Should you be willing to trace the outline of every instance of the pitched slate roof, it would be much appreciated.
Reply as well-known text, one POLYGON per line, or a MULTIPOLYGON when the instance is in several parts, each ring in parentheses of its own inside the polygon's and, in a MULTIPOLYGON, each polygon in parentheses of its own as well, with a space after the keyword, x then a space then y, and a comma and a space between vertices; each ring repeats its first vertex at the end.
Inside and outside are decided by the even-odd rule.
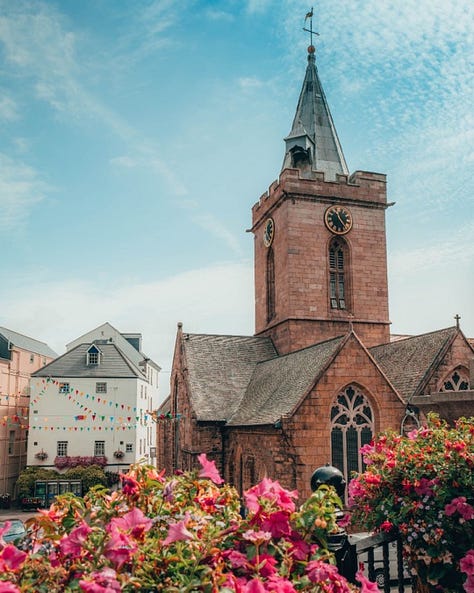
POLYGON ((348 169, 324 92, 318 75, 314 52, 308 51, 308 64, 291 131, 285 140, 287 147, 282 170, 291 166, 291 156, 288 147, 294 144, 290 140, 306 135, 314 146, 313 162, 312 166, 313 170, 322 171, 327 174, 328 179, 335 179, 336 174, 349 174, 348 169))
POLYGON ((228 425, 246 425, 273 424, 282 417, 291 413, 295 407, 313 385, 315 381, 339 349, 346 337, 338 337, 292 353, 257 364, 241 404, 229 420, 228 425))
POLYGON ((138 367, 135 366, 116 345, 112 343, 101 344, 97 345, 102 353, 99 365, 86 365, 86 354, 91 345, 90 344, 81 344, 61 356, 33 374, 33 376, 42 377, 83 378, 139 378, 144 379, 145 377, 138 367))
POLYGON ((183 333, 182 338, 185 361, 188 371, 191 402, 195 414, 199 421, 225 421, 233 414, 242 400, 251 377, 257 363, 278 356, 275 348, 270 338, 258 337, 191 334, 183 333))
POLYGON ((378 364, 405 401, 410 401, 411 397, 420 394, 434 367, 451 343, 458 331, 456 327, 452 327, 428 333, 399 340, 394 342, 370 348, 370 352, 378 364))
POLYGON ((52 350, 46 343, 42 342, 24 335, 8 329, 4 327, 0 327, 0 334, 2 335, 15 346, 21 349, 51 358, 57 358, 57 353, 52 350))

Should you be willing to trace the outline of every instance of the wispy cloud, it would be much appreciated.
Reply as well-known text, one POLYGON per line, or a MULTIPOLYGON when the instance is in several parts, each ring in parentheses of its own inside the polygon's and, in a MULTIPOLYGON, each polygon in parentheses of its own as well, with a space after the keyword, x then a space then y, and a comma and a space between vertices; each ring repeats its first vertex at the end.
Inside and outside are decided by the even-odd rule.
POLYGON ((49 189, 47 185, 40 177, 36 170, 22 162, 16 161, 4 154, 0 153, 0 229, 7 231, 18 228, 26 219, 32 207, 42 200, 49 189))
POLYGON ((230 22, 235 19, 234 15, 229 12, 222 10, 212 9, 208 9, 205 13, 207 18, 214 21, 223 21, 230 22))
MULTIPOLYGON (((142 283, 120 281, 116 286, 102 286, 96 279, 92 282, 63 279, 59 282, 55 280, 36 279, 34 295, 27 287, 26 280, 18 279, 18 288, 11 294, 4 290, 2 300, 2 317, 9 320, 7 326, 47 342, 58 353, 63 352, 65 344, 97 325, 109 321, 121 331, 142 331, 144 335, 144 350, 167 372, 170 368, 177 322, 181 321, 188 332, 223 333, 253 333, 253 266, 249 263, 225 263, 184 272, 168 278, 142 283), (26 290, 21 290, 23 283, 26 290)), ((162 380, 163 389, 167 389, 168 374, 162 380)))
POLYGON ((11 97, 6 94, 4 90, 0 89, 0 93, 3 95, 0 99, 0 121, 11 121, 17 119, 19 116, 18 108, 15 101, 11 97))
POLYGON ((247 12, 251 14, 260 13, 265 12, 265 11, 271 4, 271 0, 247 0, 247 12))

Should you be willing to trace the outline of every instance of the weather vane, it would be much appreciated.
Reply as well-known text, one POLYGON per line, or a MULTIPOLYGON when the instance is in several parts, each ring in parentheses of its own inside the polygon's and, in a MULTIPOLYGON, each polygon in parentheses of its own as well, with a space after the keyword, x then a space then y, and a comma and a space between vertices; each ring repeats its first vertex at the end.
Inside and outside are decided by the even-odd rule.
POLYGON ((310 28, 303 27, 303 30, 310 33, 310 46, 313 46, 313 35, 319 35, 320 34, 314 31, 312 26, 313 22, 313 6, 310 11, 306 14, 305 19, 305 24, 306 26, 306 22, 309 18, 310 23, 309 26, 310 28))

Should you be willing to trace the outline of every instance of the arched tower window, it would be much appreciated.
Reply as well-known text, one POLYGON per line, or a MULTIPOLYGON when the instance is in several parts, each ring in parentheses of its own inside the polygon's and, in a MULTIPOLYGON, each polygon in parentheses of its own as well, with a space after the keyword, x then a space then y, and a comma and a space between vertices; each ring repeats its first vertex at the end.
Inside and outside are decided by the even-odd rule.
POLYGON ((348 247, 346 242, 340 236, 332 239, 329 248, 329 296, 331 309, 345 310, 349 308, 348 281, 348 247))
POLYGON ((267 254, 266 281, 266 289, 267 311, 267 322, 271 321, 275 315, 275 273, 274 252, 272 247, 269 247, 267 254))
POLYGON ((444 392, 447 391, 458 391, 469 390, 469 376, 468 371, 461 367, 457 367, 454 371, 451 371, 449 375, 443 379, 440 391, 444 392))
POLYGON ((364 445, 370 443, 374 432, 374 418, 372 409, 366 396, 356 386, 350 385, 337 395, 331 410, 331 446, 332 464, 343 472, 346 482, 351 478, 352 471, 363 472, 363 462, 359 450, 364 445))

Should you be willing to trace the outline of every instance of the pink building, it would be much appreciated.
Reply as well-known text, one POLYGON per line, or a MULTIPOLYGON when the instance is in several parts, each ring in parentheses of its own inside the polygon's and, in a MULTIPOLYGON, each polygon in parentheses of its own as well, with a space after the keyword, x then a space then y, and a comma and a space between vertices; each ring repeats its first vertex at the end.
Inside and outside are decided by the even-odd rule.
POLYGON ((27 442, 29 418, 29 383, 31 374, 53 360, 57 355, 47 344, 0 326, 0 503, 4 500, 2 495, 9 495, 14 499, 14 487, 19 474, 26 467, 27 451, 27 442))

